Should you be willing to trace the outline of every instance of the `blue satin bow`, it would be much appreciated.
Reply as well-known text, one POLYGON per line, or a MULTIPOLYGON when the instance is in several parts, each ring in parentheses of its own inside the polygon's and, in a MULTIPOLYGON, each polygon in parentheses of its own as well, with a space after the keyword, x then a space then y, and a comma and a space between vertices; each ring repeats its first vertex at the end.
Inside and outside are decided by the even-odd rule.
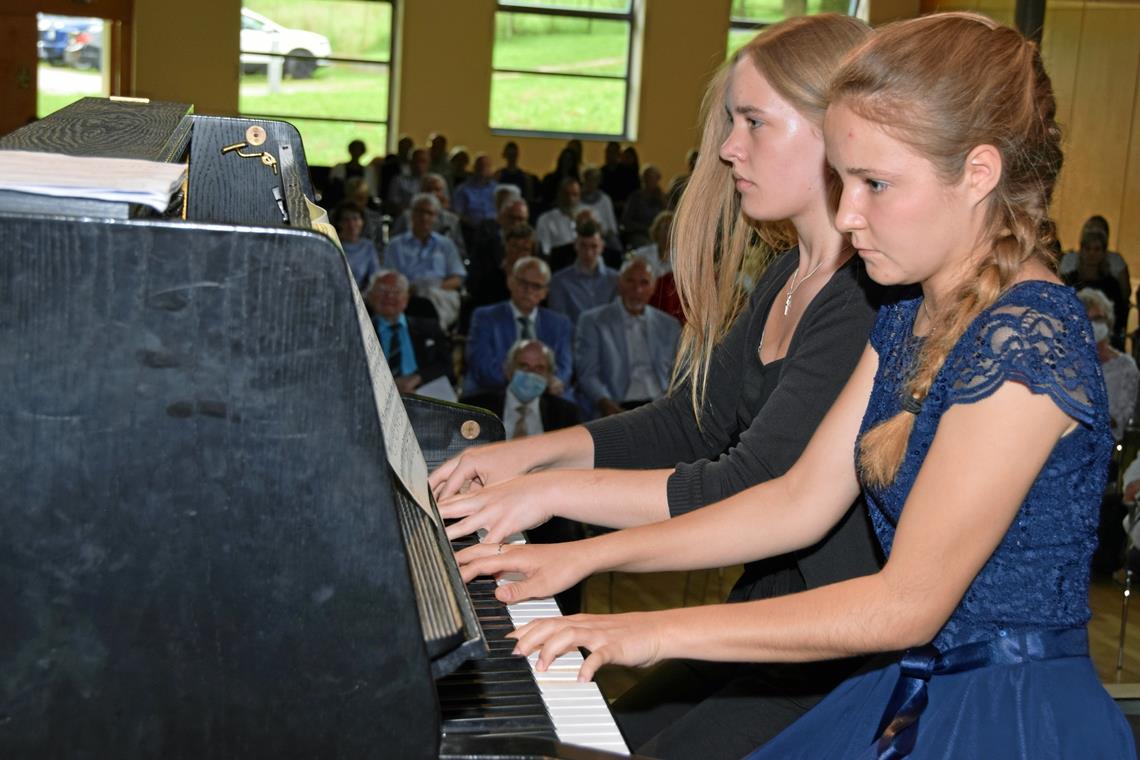
POLYGON ((1087 656, 1088 650, 1087 629, 1075 628, 1029 631, 1013 633, 1000 632, 999 638, 961 646, 943 653, 930 645, 907 650, 900 661, 900 675, 876 732, 874 745, 878 760, 897 760, 910 754, 915 745, 919 718, 927 704, 927 683, 933 675, 955 673, 995 665, 1008 665, 1067 657, 1087 656))

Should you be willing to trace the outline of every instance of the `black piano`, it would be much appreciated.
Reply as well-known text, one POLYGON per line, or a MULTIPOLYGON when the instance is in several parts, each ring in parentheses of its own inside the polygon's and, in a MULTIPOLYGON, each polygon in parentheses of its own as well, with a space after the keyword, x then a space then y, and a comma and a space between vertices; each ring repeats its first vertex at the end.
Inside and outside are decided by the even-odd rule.
POLYGON ((509 657, 507 610, 493 599, 491 580, 464 587, 424 479, 425 469, 466 445, 502 437, 501 423, 481 410, 396 395, 342 253, 332 239, 312 229, 317 213, 300 136, 290 124, 266 120, 197 116, 184 104, 87 99, 0 139, 0 150, 189 163, 187 181, 163 212, 130 202, 0 191, 0 603, 0 758, 455 757, 612 757, 562 741, 522 658, 509 657))

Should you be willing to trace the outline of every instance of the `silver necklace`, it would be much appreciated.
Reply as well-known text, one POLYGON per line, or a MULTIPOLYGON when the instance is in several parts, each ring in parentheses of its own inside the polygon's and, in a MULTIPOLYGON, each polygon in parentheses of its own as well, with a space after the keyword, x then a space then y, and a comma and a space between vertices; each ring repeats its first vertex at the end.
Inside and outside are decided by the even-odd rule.
POLYGON ((808 274, 797 283, 796 281, 799 270, 798 266, 794 272, 791 284, 787 292, 783 312, 784 316, 788 315, 793 295, 803 283, 818 271, 824 261, 821 260, 808 274))

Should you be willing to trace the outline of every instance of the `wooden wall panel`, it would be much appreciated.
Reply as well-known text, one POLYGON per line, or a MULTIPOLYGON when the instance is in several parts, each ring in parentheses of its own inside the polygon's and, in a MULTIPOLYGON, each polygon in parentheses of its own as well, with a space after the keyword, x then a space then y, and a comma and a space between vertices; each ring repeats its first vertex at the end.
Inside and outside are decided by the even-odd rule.
POLYGON ((1117 248, 1128 260, 1130 271, 1134 276, 1140 277, 1140 80, 1133 94, 1133 108, 1125 185, 1117 223, 1112 233, 1117 248))
POLYGON ((0 134, 5 134, 28 123, 36 115, 37 93, 37 54, 36 50, 37 30, 35 15, 0 15, 0 134))
POLYGON ((1065 145, 1066 161, 1052 209, 1065 248, 1076 247, 1082 222, 1090 215, 1100 213, 1108 219, 1112 230, 1110 245, 1133 259, 1129 268, 1140 273, 1140 244, 1126 245, 1119 237, 1130 148, 1134 131, 1132 125, 1140 60, 1140 3, 1089 3, 1078 14, 1064 9, 1046 17, 1045 60, 1056 65, 1059 112, 1066 135, 1065 145), (1076 59, 1070 86, 1068 75, 1074 50, 1076 59))

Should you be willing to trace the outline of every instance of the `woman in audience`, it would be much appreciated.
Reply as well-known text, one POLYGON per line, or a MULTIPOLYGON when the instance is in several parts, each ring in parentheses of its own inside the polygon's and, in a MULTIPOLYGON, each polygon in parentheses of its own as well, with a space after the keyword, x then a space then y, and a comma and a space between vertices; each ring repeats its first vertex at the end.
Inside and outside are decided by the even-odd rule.
POLYGON ((1114 437, 1118 442, 1122 439, 1125 428, 1132 417, 1136 404, 1137 392, 1140 387, 1140 371, 1132 357, 1117 350, 1110 343, 1112 325, 1114 318, 1114 304, 1102 291, 1085 287, 1077 293, 1091 323, 1098 356, 1106 383, 1111 429, 1114 437))
POLYGON ((800 550, 825 537, 861 486, 887 560, 881 572, 778 599, 641 614, 573 617, 530 624, 517 632, 519 654, 538 653, 539 671, 561 652, 580 645, 591 650, 579 677, 588 678, 605 662, 642 666, 669 657, 792 662, 873 652, 906 652, 851 678, 752 758, 953 758, 1136 757, 1131 731, 1101 685, 1088 657, 1088 563, 1095 541, 1096 514, 1111 448, 1105 392, 1089 324, 1079 301, 1055 276, 1042 229, 1062 155, 1052 90, 1035 46, 1015 31, 976 14, 938 14, 880 29, 847 60, 832 83, 825 125, 827 158, 844 185, 836 221, 851 237, 872 278, 883 284, 919 283, 921 294, 882 307, 860 364, 796 464, 784 475, 688 516, 563 546, 472 547, 459 555, 465 578, 481 572, 522 571, 528 579, 499 588, 501 600, 546 594, 601 569, 645 571, 711 566, 800 550))
MULTIPOLYGON (((794 462, 857 362, 875 315, 858 259, 834 227, 821 129, 827 83, 843 55, 870 32, 864 24, 848 16, 824 15, 791 19, 763 31, 724 67, 707 91, 701 153, 675 220, 675 280, 689 322, 682 338, 681 375, 669 397, 628 413, 527 440, 474 449, 440 467, 431 480, 445 517, 467 517, 448 530, 453 537, 484 527, 491 543, 556 515, 615 528, 654 522, 694 510, 780 474, 794 462), (762 223, 790 219, 799 243, 773 260, 749 297, 742 291, 740 270, 762 223), (593 468, 587 475, 567 469, 593 468)), ((837 662, 787 668, 689 661, 667 663, 617 703, 615 712, 631 746, 657 757, 737 757, 781 729, 852 671, 855 663, 837 662)), ((843 527, 811 551, 749 564, 731 596, 735 600, 771 597, 871 572, 877 567, 864 512, 856 505, 843 527)))
POLYGON ((379 254, 373 241, 363 236, 365 225, 364 213, 350 201, 344 201, 332 211, 331 220, 335 228, 357 286, 362 290, 380 269, 379 254))

